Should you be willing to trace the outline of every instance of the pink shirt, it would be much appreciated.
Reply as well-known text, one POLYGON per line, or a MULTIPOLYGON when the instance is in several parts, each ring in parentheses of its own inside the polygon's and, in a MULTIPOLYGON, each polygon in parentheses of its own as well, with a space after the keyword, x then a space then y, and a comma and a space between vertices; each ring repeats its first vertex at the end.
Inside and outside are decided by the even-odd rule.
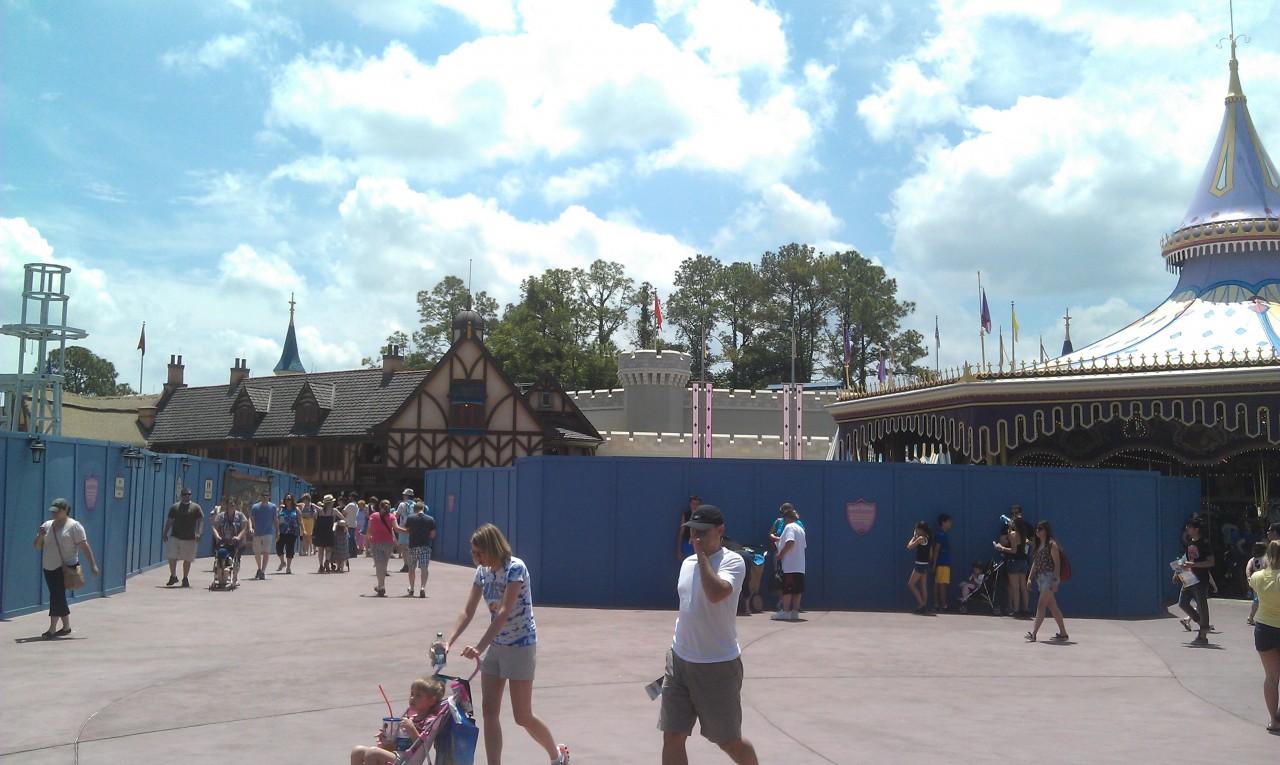
POLYGON ((374 544, 383 543, 391 543, 395 542, 393 533, 395 520, 393 512, 388 510, 371 514, 368 523, 368 533, 370 542, 374 544))

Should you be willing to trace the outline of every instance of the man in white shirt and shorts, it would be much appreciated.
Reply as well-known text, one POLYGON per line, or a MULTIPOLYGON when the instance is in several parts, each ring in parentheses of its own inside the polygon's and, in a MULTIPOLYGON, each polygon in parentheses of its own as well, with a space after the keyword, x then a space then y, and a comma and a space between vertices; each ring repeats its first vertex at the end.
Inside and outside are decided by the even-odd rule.
POLYGON ((738 765, 759 765, 753 745, 741 736, 741 688, 743 672, 736 632, 737 603, 747 568, 742 556, 723 547, 724 519, 720 510, 713 505, 700 505, 684 525, 691 530, 690 541, 695 553, 683 560, 678 585, 680 604, 672 648, 667 655, 658 728, 664 732, 662 765, 682 765, 688 762, 686 744, 696 719, 700 724, 703 737, 716 744, 738 765))

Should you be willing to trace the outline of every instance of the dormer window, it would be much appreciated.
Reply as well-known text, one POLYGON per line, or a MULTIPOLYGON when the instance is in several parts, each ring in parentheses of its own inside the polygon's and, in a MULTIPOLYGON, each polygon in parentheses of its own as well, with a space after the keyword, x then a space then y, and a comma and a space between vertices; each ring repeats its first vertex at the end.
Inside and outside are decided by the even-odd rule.
POLYGON ((233 427, 237 430, 249 430, 253 428, 256 420, 256 413, 251 403, 245 400, 236 407, 233 416, 233 427))
POLYGON ((318 425, 319 420, 319 406, 313 401, 302 401, 297 407, 295 413, 295 425, 298 427, 306 427, 318 425))

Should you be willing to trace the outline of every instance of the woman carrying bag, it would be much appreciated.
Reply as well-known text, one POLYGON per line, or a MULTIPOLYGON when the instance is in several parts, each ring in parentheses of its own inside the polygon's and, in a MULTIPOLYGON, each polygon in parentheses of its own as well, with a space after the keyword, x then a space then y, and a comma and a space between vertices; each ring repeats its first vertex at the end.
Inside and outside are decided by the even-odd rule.
POLYGON ((66 499, 59 498, 54 500, 49 510, 52 515, 51 519, 42 524, 33 545, 35 549, 42 549, 42 567, 49 595, 50 628, 40 636, 45 639, 70 635, 72 631, 69 620, 69 608, 66 595, 66 589, 76 589, 84 586, 83 570, 80 564, 77 550, 82 550, 95 577, 100 573, 82 525, 70 517, 70 506, 66 499), (63 628, 55 630, 59 618, 63 628))

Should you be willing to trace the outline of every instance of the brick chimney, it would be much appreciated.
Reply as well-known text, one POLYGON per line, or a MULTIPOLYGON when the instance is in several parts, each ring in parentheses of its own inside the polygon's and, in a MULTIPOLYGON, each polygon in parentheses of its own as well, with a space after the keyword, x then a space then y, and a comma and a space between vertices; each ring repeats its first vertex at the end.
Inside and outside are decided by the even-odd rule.
POLYGON ((175 356, 171 355, 168 367, 168 373, 167 380, 162 389, 162 399, 167 399, 176 390, 186 386, 184 382, 184 366, 182 362, 182 355, 175 356))
POLYGON ((229 383, 229 387, 234 388, 243 380, 249 377, 250 370, 247 366, 247 360, 240 358, 235 358, 233 367, 230 370, 229 383))
POLYGON ((383 356, 382 370, 384 374, 389 374, 404 371, 404 359, 399 346, 392 345, 387 347, 387 351, 383 356))

